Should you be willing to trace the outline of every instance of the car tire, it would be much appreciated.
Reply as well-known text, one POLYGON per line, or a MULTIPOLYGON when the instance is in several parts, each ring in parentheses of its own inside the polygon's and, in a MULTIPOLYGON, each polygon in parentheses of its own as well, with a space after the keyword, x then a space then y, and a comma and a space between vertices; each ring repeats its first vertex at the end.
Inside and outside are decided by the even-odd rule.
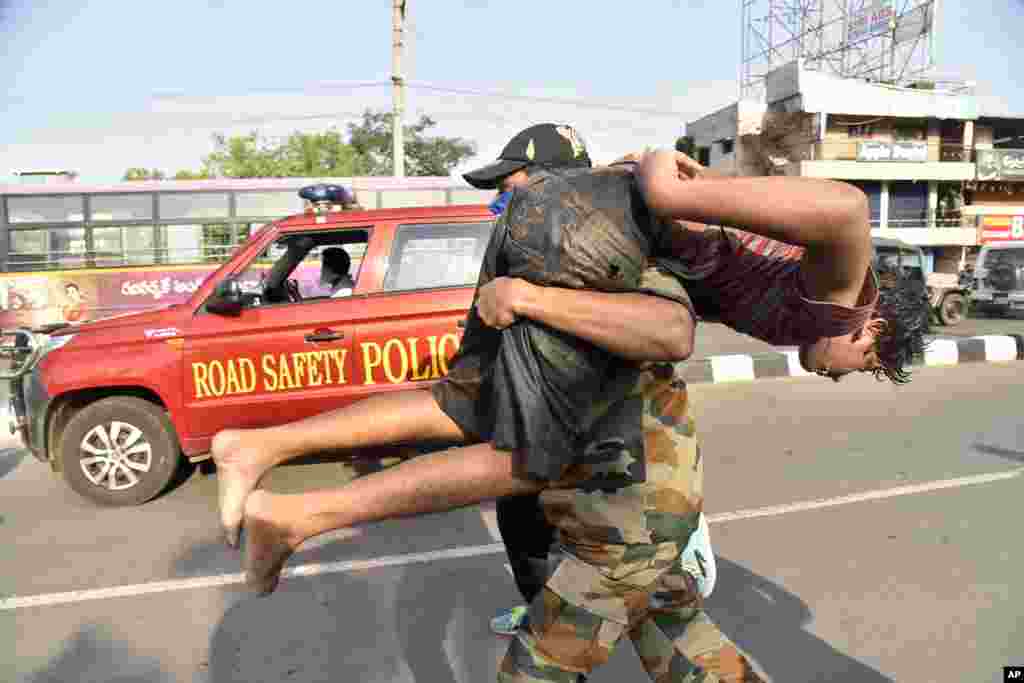
POLYGON ((134 506, 147 502, 163 491, 174 477, 181 462, 181 453, 171 422, 162 407, 139 398, 122 396, 102 399, 86 406, 70 419, 59 438, 58 450, 65 480, 76 493, 98 504, 109 506, 134 506))
POLYGON ((956 293, 949 293, 944 296, 939 305, 939 318, 943 325, 950 326, 954 326, 960 324, 967 317, 968 307, 967 299, 963 295, 956 293))

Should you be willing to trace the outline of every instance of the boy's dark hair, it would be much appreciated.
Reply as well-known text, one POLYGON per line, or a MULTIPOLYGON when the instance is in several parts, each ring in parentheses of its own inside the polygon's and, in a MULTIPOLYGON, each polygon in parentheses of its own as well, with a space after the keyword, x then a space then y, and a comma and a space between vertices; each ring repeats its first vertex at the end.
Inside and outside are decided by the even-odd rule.
POLYGON ((888 379, 895 384, 905 384, 911 380, 908 368, 915 358, 923 354, 927 345, 925 337, 930 331, 930 303, 924 283, 919 280, 908 276, 895 269, 879 270, 879 298, 875 314, 884 320, 885 324, 874 345, 881 365, 872 372, 878 380, 888 379))

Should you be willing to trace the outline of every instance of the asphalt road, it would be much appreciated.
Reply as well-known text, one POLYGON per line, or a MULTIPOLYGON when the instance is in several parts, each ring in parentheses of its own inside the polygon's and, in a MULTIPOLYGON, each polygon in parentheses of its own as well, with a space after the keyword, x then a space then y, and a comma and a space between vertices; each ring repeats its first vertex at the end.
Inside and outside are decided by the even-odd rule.
MULTIPOLYGON (((720 574, 709 613, 777 681, 1000 682, 1002 666, 1024 663, 1024 554, 1018 522, 1024 486, 1024 364, 1010 363, 920 369, 913 384, 898 389, 866 377, 850 377, 838 385, 813 377, 694 387, 694 399, 707 467, 707 506, 720 574)), ((252 599, 238 584, 238 560, 216 537, 216 479, 199 472, 160 499, 139 508, 101 509, 78 498, 42 465, 9 443, 0 453, 0 540, 8 549, 0 561, 0 648, 0 680, 30 683, 57 681, 253 683, 259 681, 415 681, 438 683, 491 680, 506 643, 487 632, 487 618, 517 600, 486 511, 476 507, 420 519, 388 522, 339 533, 335 542, 316 543, 290 561, 308 575, 288 577, 274 597, 252 599)), ((267 482, 271 490, 298 490, 344 480, 352 471, 337 462, 282 467, 267 482)), ((646 680, 628 643, 590 681, 646 680)))

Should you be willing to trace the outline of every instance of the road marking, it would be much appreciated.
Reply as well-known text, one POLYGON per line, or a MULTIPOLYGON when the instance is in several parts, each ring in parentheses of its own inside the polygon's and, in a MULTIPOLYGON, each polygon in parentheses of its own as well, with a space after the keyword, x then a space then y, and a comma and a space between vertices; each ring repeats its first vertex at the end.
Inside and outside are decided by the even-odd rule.
MULTIPOLYGON (((983 484, 1014 479, 1024 474, 1024 468, 869 491, 843 496, 708 515, 706 520, 711 524, 763 517, 767 517, 869 501, 983 484)), ((172 580, 103 588, 0 599, 0 611, 69 604, 106 599, 138 596, 184 590, 220 587, 245 583, 243 572, 205 577, 172 580)), ((365 560, 308 564, 286 569, 282 574, 283 578, 316 576, 471 557, 504 553, 504 546, 500 542, 485 545, 382 557, 365 560)))
POLYGON ((493 541, 501 543, 502 539, 496 516, 496 501, 487 501, 478 505, 482 520, 490 535, 493 541))
POLYGON ((1002 481, 1019 477, 1024 472, 1023 468, 1009 471, 950 479, 869 491, 837 497, 811 500, 802 502, 765 507, 728 513, 721 513, 706 516, 709 523, 716 523, 761 517, 774 516, 790 513, 889 498, 1002 481))
POLYGON ((712 375, 715 383, 734 381, 752 381, 756 379, 754 369, 752 356, 743 354, 711 356, 712 375))

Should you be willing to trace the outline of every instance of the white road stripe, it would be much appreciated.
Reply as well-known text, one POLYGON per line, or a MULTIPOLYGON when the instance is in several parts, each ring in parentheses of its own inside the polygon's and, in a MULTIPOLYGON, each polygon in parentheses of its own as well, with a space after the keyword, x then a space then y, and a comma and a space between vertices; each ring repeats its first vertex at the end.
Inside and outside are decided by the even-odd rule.
MULTIPOLYGON (((129 597, 182 590, 218 587, 245 583, 244 572, 178 580, 171 580, 106 588, 9 598, 0 600, 0 612, 28 607, 40 607, 122 597, 129 597)), ((357 561, 309 564, 285 569, 282 573, 282 578, 316 576, 325 574, 342 573, 392 566, 397 566, 486 555, 504 552, 503 544, 497 543, 481 546, 465 547, 411 554, 389 556, 357 561)))
MULTIPOLYGON (((1013 470, 876 490, 843 496, 708 515, 707 520, 711 524, 762 517, 766 517, 868 501, 1002 481, 1020 477, 1024 468, 1013 470)), ((0 611, 78 603, 97 600, 145 595, 192 589, 213 588, 244 583, 244 573, 232 573, 212 576, 154 582, 106 588, 7 598, 0 600, 0 611)), ((486 545, 391 556, 355 561, 308 564, 286 569, 282 577, 306 577, 373 569, 504 553, 504 547, 500 542, 486 545)))
POLYGON ((745 354, 711 356, 712 375, 715 383, 735 381, 752 381, 756 379, 754 372, 753 357, 745 354))
POLYGON ((1013 479, 1024 473, 1024 468, 1010 471, 957 478, 876 490, 842 496, 733 512, 707 515, 708 523, 716 523, 761 517, 774 516, 795 512, 831 507, 848 504, 935 491, 1013 479))

